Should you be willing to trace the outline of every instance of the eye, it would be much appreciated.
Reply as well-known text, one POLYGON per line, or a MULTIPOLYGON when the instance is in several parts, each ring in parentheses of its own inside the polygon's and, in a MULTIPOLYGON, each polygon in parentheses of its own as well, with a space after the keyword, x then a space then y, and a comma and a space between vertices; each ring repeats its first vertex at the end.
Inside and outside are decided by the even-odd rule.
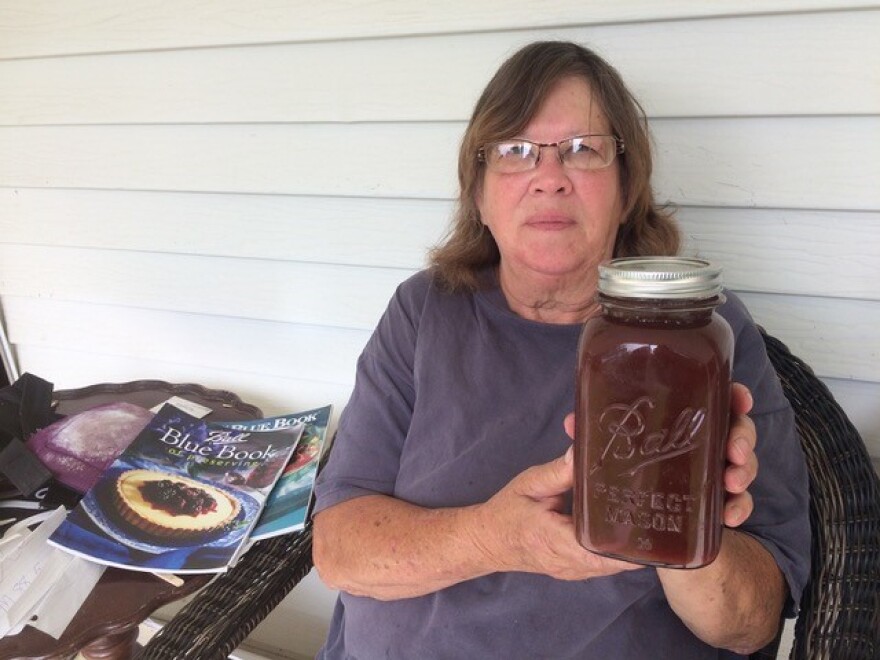
POLYGON ((608 164, 613 156, 611 152, 607 136, 579 136, 566 141, 561 145, 562 157, 564 162, 578 169, 598 169, 608 164))
POLYGON ((591 153, 601 155, 602 145, 600 139, 590 136, 587 137, 575 138, 569 141, 569 145, 568 152, 575 155, 580 154, 582 155, 591 153))
POLYGON ((534 146, 532 143, 524 141, 509 141, 495 144, 493 147, 493 151, 497 159, 512 160, 533 158, 534 146))

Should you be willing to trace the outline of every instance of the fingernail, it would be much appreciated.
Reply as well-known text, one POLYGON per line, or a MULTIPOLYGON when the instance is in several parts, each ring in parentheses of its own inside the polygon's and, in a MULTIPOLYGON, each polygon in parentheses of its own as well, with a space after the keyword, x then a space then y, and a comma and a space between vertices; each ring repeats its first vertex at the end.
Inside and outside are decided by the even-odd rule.
POLYGON ((573 446, 569 446, 567 450, 564 455, 564 463, 569 464, 573 462, 573 446))
POLYGON ((743 437, 739 437, 734 440, 735 446, 740 453, 743 459, 747 458, 750 451, 750 446, 748 442, 743 437))

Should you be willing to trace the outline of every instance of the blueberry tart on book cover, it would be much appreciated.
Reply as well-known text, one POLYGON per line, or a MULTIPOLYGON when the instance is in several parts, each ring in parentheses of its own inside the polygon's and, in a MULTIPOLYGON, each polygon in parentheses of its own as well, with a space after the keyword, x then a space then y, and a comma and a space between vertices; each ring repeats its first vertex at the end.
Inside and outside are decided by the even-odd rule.
POLYGON ((202 482, 171 474, 145 469, 133 469, 121 473, 115 481, 115 501, 119 514, 126 523, 143 533, 156 538, 183 539, 202 536, 223 530, 234 521, 242 506, 232 495, 221 489, 202 482))

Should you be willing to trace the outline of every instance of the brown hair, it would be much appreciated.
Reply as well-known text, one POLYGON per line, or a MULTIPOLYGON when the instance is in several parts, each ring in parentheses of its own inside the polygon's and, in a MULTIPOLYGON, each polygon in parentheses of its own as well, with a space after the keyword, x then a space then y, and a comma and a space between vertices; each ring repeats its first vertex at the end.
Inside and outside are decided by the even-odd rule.
POLYGON ((680 235, 670 212, 656 205, 650 185, 652 166, 649 134, 644 112, 615 69, 595 53, 575 43, 550 41, 533 43, 523 48, 504 62, 483 92, 475 107, 460 146, 458 171, 460 195, 449 235, 429 253, 430 262, 441 282, 451 289, 476 289, 478 285, 476 274, 481 268, 499 263, 500 255, 495 239, 481 221, 475 200, 485 173, 485 165, 477 160, 478 149, 489 142, 515 136, 527 126, 554 85, 563 78, 577 76, 586 81, 609 122, 612 133, 623 139, 626 151, 620 155, 620 184, 624 201, 623 214, 625 221, 618 230, 613 256, 670 255, 679 251, 680 235))

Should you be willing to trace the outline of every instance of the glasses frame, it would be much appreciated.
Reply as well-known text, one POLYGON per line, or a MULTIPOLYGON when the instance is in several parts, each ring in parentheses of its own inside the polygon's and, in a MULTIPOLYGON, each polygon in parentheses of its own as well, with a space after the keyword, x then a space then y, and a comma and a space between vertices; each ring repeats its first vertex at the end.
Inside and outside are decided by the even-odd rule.
POLYGON ((536 142, 522 138, 514 138, 489 142, 477 150, 477 161, 486 165, 488 169, 492 169, 489 165, 486 150, 493 145, 508 142, 528 143, 538 148, 538 155, 531 167, 514 173, 531 171, 537 168, 541 160, 544 148, 555 147, 558 160, 563 166, 568 167, 563 159, 563 154, 558 147, 563 143, 581 138, 602 137, 612 138, 615 144, 615 149, 609 162, 601 167, 582 170, 578 168, 571 168, 580 171, 598 171, 609 167, 618 155, 625 153, 625 143, 621 137, 611 134, 595 134, 590 133, 571 136, 552 143, 544 143, 536 142))

